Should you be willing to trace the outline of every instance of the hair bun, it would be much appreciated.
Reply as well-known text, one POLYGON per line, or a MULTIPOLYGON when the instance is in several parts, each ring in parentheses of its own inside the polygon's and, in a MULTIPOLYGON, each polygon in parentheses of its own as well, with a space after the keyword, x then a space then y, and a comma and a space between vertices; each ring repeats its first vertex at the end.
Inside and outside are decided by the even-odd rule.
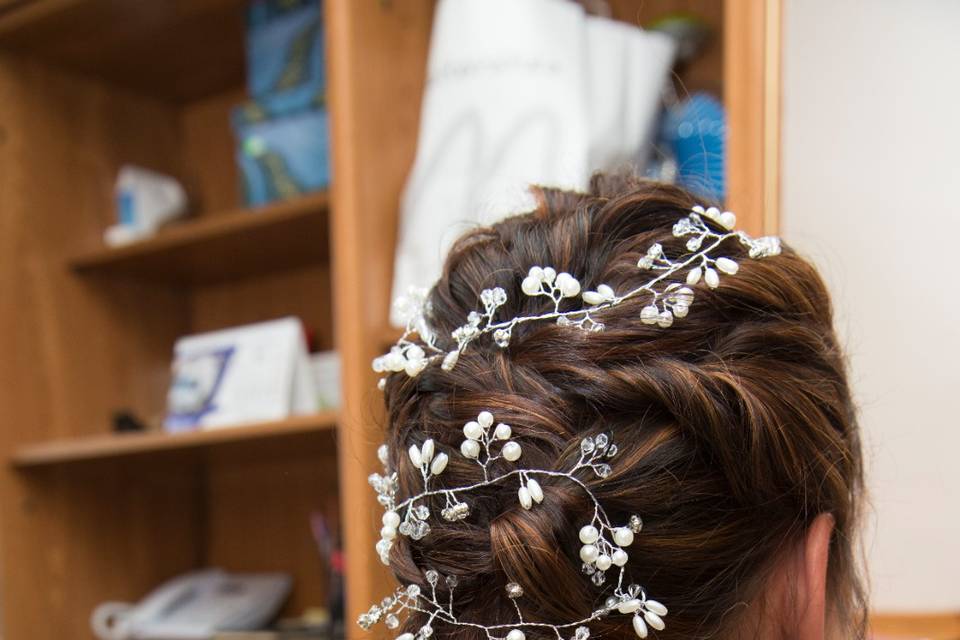
MULTIPOLYGON (((454 368, 428 367, 415 377, 394 373, 387 382, 388 438, 400 496, 422 489, 425 477, 407 461, 409 447, 427 442, 450 460, 441 476, 431 479, 431 488, 469 486, 485 479, 480 465, 462 455, 465 425, 487 410, 508 425, 523 454, 515 464, 498 459, 490 469, 570 469, 584 437, 608 432, 619 449, 606 478, 578 470, 577 475, 617 524, 637 514, 645 525, 629 549, 628 576, 670 606, 670 624, 657 638, 705 637, 730 632, 743 603, 760 593, 770 566, 820 512, 833 513, 837 525, 830 549, 830 601, 848 637, 862 637, 863 600, 852 549, 862 477, 859 435, 840 350, 831 326, 829 297, 815 269, 787 247, 779 257, 764 261, 743 260, 735 277, 689 285, 678 274, 676 285, 695 287, 697 301, 686 318, 667 329, 643 321, 643 297, 604 310, 604 331, 589 333, 545 322, 519 326, 502 350, 488 335, 469 345, 454 368)), ((585 290, 608 284, 619 292, 643 284, 636 264, 655 242, 675 256, 684 248, 672 229, 694 203, 690 194, 671 186, 598 177, 590 195, 539 189, 539 210, 470 233, 454 245, 441 278, 429 294, 430 322, 441 346, 477 307, 481 290, 503 287, 507 302, 496 312, 505 318, 544 311, 545 300, 522 295, 518 276, 544 263, 574 275, 585 290)), ((459 580, 451 604, 462 619, 507 625, 521 612, 525 620, 575 621, 603 604, 609 584, 598 587, 581 569, 579 529, 590 516, 591 502, 575 484, 547 478, 539 483, 545 499, 525 509, 513 481, 471 490, 467 517, 450 521, 438 515, 449 506, 439 495, 423 502, 431 513, 429 534, 417 540, 399 535, 389 557, 401 583, 423 585, 429 568, 459 580), (523 598, 514 600, 504 590, 513 581, 523 589, 523 598)), ((490 640, 482 628, 436 625, 437 639, 490 640)), ((629 625, 611 617, 590 628, 614 639, 635 636, 629 625)), ((722 249, 733 261, 745 257, 747 249, 731 239, 722 249)), ((410 631, 426 622, 423 615, 411 618, 410 631)))

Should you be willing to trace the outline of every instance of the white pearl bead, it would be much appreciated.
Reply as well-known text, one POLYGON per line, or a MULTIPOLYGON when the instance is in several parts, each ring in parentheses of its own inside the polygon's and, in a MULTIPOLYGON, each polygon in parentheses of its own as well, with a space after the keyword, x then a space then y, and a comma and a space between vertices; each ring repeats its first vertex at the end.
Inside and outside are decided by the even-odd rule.
POLYGON ((524 293, 529 296, 535 295, 540 291, 541 285, 541 281, 539 278, 535 278, 531 276, 527 276, 521 283, 521 288, 524 293))
POLYGON ((645 608, 650 611, 651 611, 660 616, 665 616, 668 612, 667 608, 659 602, 654 600, 646 600, 644 603, 645 608))
POLYGON ((648 637, 648 629, 642 617, 638 615, 634 615, 632 623, 635 631, 639 638, 644 639, 648 637))
POLYGON ((561 272, 556 277, 555 284, 560 290, 565 297, 572 297, 576 295, 580 292, 580 282, 570 274, 566 272, 561 272))
POLYGON ((717 288, 719 284, 719 276, 715 269, 710 268, 706 268, 704 277, 705 281, 710 288, 717 288))
POLYGON ((721 257, 716 260, 716 267, 724 273, 732 275, 737 273, 739 266, 734 260, 725 257, 721 257))
POLYGON ((736 224, 736 215, 732 212, 727 211, 722 213, 719 217, 719 221, 721 225, 728 229, 732 229, 736 224))
POLYGON ((523 508, 529 510, 532 506, 532 497, 527 487, 523 486, 519 488, 518 493, 519 502, 523 508))
POLYGON ((620 603, 617 608, 620 613, 625 614, 633 613, 639 610, 643 603, 638 599, 631 599, 620 603))
POLYGON ((427 366, 427 362, 424 358, 419 360, 408 360, 404 366, 404 370, 409 377, 415 377, 427 366))
POLYGON ((539 281, 543 279, 543 269, 539 266, 532 266, 528 272, 528 276, 535 279, 539 281))
POLYGON ((543 278, 545 282, 549 283, 553 283, 557 275, 557 273, 554 268, 550 267, 544 267, 543 270, 543 278))
POLYGON ((641 309, 640 318, 642 323, 647 324, 656 324, 659 318, 659 310, 657 306, 653 305, 649 305, 641 309))
POLYGON ((422 464, 422 458, 420 449, 415 445, 411 445, 408 451, 409 457, 412 463, 416 467, 420 467, 422 464))
POLYGON ((435 450, 435 444, 433 439, 427 439, 423 444, 421 448, 421 460, 423 464, 429 463, 433 458, 435 450))
POLYGON ((662 630, 665 628, 665 624, 663 620, 656 614, 651 611, 644 611, 643 616, 649 626, 657 630, 662 630))
POLYGON ((505 459, 512 462, 518 460, 522 454, 522 448, 517 442, 508 442, 503 445, 502 454, 505 459))
POLYGON ((597 287, 597 292, 606 300, 612 300, 615 296, 615 292, 608 284, 602 284, 597 287))
POLYGON ((449 459, 446 453, 440 452, 442 453, 437 454, 431 465, 431 473, 434 475, 438 475, 442 473, 448 464, 449 459))
POLYGON ((395 639, 397 640, 414 640, 414 634, 408 632, 402 634, 395 639))
POLYGON ((598 530, 593 525, 586 525, 581 528, 579 532, 579 538, 582 543, 587 544, 592 544, 598 540, 599 536, 598 530))
POLYGON ((518 629, 513 629, 507 634, 506 639, 509 640, 525 640, 525 636, 524 632, 518 629))
POLYGON ((607 554, 602 554, 597 557, 596 564, 597 568, 602 571, 609 569, 612 564, 612 559, 607 554))
POLYGON ((599 549, 594 545, 588 544, 581 547, 579 554, 582 561, 588 564, 593 563, 599 555, 599 549))
POLYGON ((480 445, 476 440, 468 439, 462 442, 460 448, 462 454, 467 458, 474 459, 478 458, 480 451, 480 445))
POLYGON ((406 356, 408 360, 420 360, 424 358, 426 354, 422 348, 418 345, 411 345, 406 351, 406 356))
POLYGON ((599 292, 593 291, 585 291, 582 296, 583 301, 590 305, 596 305, 601 304, 604 300, 603 296, 599 292))
POLYGON ((630 546, 634 540, 634 534, 629 528, 623 527, 619 527, 614 530, 613 537, 616 544, 622 547, 630 546))
POLYGON ((380 531, 381 538, 387 540, 393 540, 396 536, 397 531, 394 527, 388 526, 383 526, 380 531))
POLYGON ((625 551, 621 549, 616 549, 612 555, 611 559, 614 565, 621 567, 627 563, 628 559, 628 555, 625 551))
POLYGON ((702 270, 699 266, 690 270, 687 275, 686 282, 687 284, 692 286, 697 284, 701 278, 702 274, 702 270))
POLYGON ((485 429, 489 428, 493 423, 494 419, 492 414, 488 411, 482 411, 478 416, 477 421, 480 425, 482 427, 485 429))
POLYGON ((533 500, 538 504, 543 501, 544 495, 541 487, 538 482, 534 479, 529 479, 527 482, 527 487, 533 500))
POLYGON ((482 436, 483 430, 479 423, 475 421, 470 421, 465 424, 463 428, 463 432, 466 437, 472 440, 479 440, 482 436))
POLYGON ((496 428, 494 434, 495 437, 500 440, 506 440, 510 438, 512 434, 512 428, 508 425, 504 423, 499 423, 496 428))
POLYGON ((401 521, 400 515, 394 511, 388 511, 383 514, 382 518, 382 522, 384 526, 389 526, 394 528, 398 527, 401 521))

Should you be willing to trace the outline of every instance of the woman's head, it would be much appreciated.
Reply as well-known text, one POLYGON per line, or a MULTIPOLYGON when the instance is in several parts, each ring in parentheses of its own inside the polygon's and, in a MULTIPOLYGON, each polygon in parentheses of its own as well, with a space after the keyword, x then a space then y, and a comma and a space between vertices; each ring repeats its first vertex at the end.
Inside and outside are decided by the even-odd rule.
MULTIPOLYGON (((459 451, 463 425, 486 409, 510 426, 523 447, 523 467, 567 470, 577 461, 583 437, 608 432, 620 448, 608 478, 584 477, 593 494, 617 523, 639 513, 645 525, 629 549, 629 577, 670 608, 667 627, 657 638, 771 637, 798 624, 787 600, 805 601, 810 575, 803 575, 819 549, 828 559, 825 600, 831 625, 845 638, 862 634, 863 597, 852 553, 862 476, 859 437, 826 289, 813 267, 789 249, 764 261, 745 259, 746 249, 731 238, 722 249, 741 264, 737 275, 723 278, 717 288, 695 284, 696 301, 686 317, 666 329, 640 321, 644 295, 602 311, 603 332, 587 332, 545 321, 516 326, 507 348, 497 348, 488 335, 468 347, 451 370, 432 365, 414 377, 394 374, 387 383, 388 439, 402 494, 415 492, 423 481, 413 467, 396 463, 409 446, 432 438, 442 451, 459 451)), ((588 195, 541 189, 538 210, 467 234, 451 250, 441 279, 429 294, 429 321, 443 349, 455 347, 447 338, 477 306, 481 290, 499 286, 508 293, 497 317, 532 315, 553 307, 545 298, 524 296, 519 283, 532 265, 549 265, 575 275, 586 290, 606 283, 618 291, 632 290, 650 278, 636 263, 655 242, 670 256, 686 251, 671 229, 697 202, 684 190, 659 184, 597 176, 588 195)), ((607 595, 580 570, 578 529, 592 506, 589 496, 568 482, 543 480, 544 502, 529 511, 518 504, 516 485, 489 486, 472 500, 470 517, 456 523, 432 517, 430 535, 418 540, 400 537, 391 552, 391 565, 402 583, 423 584, 426 569, 458 577, 454 606, 460 618, 489 625, 516 620, 515 604, 503 595, 506 583, 519 583, 525 595, 517 602, 527 620, 572 621, 587 616, 607 595)), ((444 486, 468 485, 483 479, 480 467, 454 455, 439 482, 444 486)), ((612 638, 635 637, 628 618, 613 616, 591 624, 591 631, 612 638)), ((481 630, 436 624, 436 637, 485 638, 481 630)), ((437 514, 444 504, 429 504, 437 514)))

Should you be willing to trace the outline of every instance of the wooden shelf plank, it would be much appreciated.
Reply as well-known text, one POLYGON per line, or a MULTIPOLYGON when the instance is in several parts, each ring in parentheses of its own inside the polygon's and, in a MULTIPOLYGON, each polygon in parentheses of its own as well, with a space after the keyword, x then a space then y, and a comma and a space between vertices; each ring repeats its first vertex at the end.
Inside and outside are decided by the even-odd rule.
POLYGON ((119 0, 45 0, 13 3, 0 9, 0 48, 18 51, 64 68, 167 101, 187 102, 243 86, 245 63, 243 44, 247 0, 172 0, 148 3, 119 0))
POLYGON ((72 258, 69 262, 71 268, 78 273, 121 275, 146 280, 189 284, 214 282, 322 262, 328 259, 328 198, 325 191, 255 209, 244 209, 218 214, 212 214, 163 229, 156 236, 121 247, 105 247, 72 258))
POLYGON ((52 441, 27 445, 16 450, 10 460, 12 466, 22 468, 46 466, 72 462, 114 458, 124 456, 178 450, 184 450, 233 443, 326 431, 335 429, 338 415, 334 410, 316 414, 292 417, 281 421, 257 423, 199 431, 171 434, 159 432, 146 433, 108 434, 52 441))

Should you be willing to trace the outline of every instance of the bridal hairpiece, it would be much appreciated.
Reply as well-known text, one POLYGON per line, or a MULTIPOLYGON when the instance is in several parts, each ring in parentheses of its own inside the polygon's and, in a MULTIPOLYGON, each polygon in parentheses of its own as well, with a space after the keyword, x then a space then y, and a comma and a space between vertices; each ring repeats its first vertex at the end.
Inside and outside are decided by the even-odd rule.
MULTIPOLYGON (((435 622, 481 630, 488 640, 524 640, 528 631, 553 633, 558 640, 588 640, 590 633, 589 623, 612 614, 631 615, 633 628, 640 638, 647 638, 650 629, 664 630, 667 608, 626 577, 627 549, 644 527, 640 514, 631 515, 624 524, 614 524, 582 476, 605 479, 613 472, 610 463, 619 450, 606 433, 581 439, 578 461, 565 470, 525 468, 516 465, 524 453, 509 424, 497 422, 488 410, 465 424, 458 452, 443 452, 433 439, 411 445, 398 464, 410 464, 422 479, 422 491, 401 499, 397 471, 389 468, 389 452, 384 444, 378 452, 385 474, 372 474, 368 479, 385 511, 376 549, 383 564, 389 564, 389 554, 398 535, 417 541, 430 534, 431 506, 443 499, 440 517, 451 524, 470 517, 470 493, 483 488, 516 480, 518 505, 529 511, 547 499, 541 482, 569 481, 585 493, 593 506, 578 530, 580 568, 598 588, 607 583, 607 571, 615 567, 616 579, 611 594, 584 619, 557 624, 525 620, 517 600, 523 596, 523 586, 511 581, 504 588, 518 615, 515 623, 488 625, 460 618, 454 608, 455 575, 443 577, 448 598, 444 600, 438 592, 441 576, 434 568, 425 572, 428 590, 416 584, 404 585, 360 616, 359 623, 365 629, 382 620, 389 629, 398 629, 402 612, 418 612, 428 619, 415 633, 404 632, 396 640, 429 640, 435 622), (479 465, 483 479, 472 484, 445 488, 439 481, 453 454, 479 465)), ((702 280, 711 288, 719 286, 720 273, 734 275, 740 266, 730 257, 713 255, 726 240, 734 238, 747 247, 749 257, 757 259, 780 254, 780 239, 769 237, 754 238, 733 229, 735 214, 697 206, 673 226, 673 236, 687 239, 685 254, 670 259, 657 242, 638 260, 638 268, 652 272, 651 280, 620 295, 605 283, 585 292, 576 277, 549 267, 531 266, 520 287, 526 296, 550 298, 553 309, 536 315, 497 320, 493 316, 508 300, 504 289, 497 287, 480 292, 483 311, 471 311, 466 323, 451 333, 456 346, 448 351, 440 347, 426 320, 429 311, 423 293, 400 301, 407 320, 406 330, 390 352, 373 360, 377 372, 401 372, 415 378, 430 364, 439 360, 443 370, 451 371, 466 348, 483 335, 491 334, 497 347, 508 347, 514 327, 532 321, 550 321, 588 331, 603 331, 600 312, 631 299, 649 296, 638 317, 644 323, 668 328, 676 318, 685 318, 695 296, 692 288, 702 280), (583 308, 561 311, 562 301, 579 296, 585 304, 583 308), (678 272, 686 272, 685 284, 668 281, 678 272)))
POLYGON ((565 640, 563 632, 572 630, 571 640, 588 640, 590 633, 588 623, 613 613, 633 615, 633 627, 640 638, 647 638, 649 626, 659 630, 665 628, 666 606, 649 598, 641 586, 625 583, 628 548, 643 528, 640 515, 631 515, 625 524, 615 525, 585 481, 577 476, 578 472, 604 479, 612 473, 609 461, 617 455, 617 447, 606 433, 582 438, 578 461, 567 471, 525 468, 514 468, 492 476, 490 464, 501 459, 514 464, 522 457, 522 446, 514 440, 511 426, 502 422, 495 424, 494 416, 488 411, 482 411, 477 418, 464 424, 460 455, 482 468, 483 481, 451 488, 431 487, 431 481, 443 473, 449 462, 448 453, 439 452, 433 439, 411 445, 402 464, 412 464, 422 477, 423 491, 399 501, 397 473, 388 469, 389 452, 384 444, 378 452, 385 469, 384 475, 373 473, 369 479, 385 512, 382 519, 381 538, 375 547, 382 562, 389 565, 389 553, 398 534, 418 540, 430 534, 428 498, 443 498, 441 517, 448 522, 457 522, 470 516, 469 494, 476 490, 513 479, 518 482, 517 501, 524 510, 532 509, 546 499, 540 480, 562 479, 580 487, 592 503, 592 512, 578 532, 582 570, 597 587, 606 584, 606 571, 616 567, 617 575, 614 590, 602 606, 580 621, 558 624, 525 621, 517 601, 523 594, 523 587, 514 581, 506 584, 506 595, 514 604, 519 621, 508 624, 485 625, 460 619, 454 610, 453 593, 457 583, 456 575, 445 576, 449 598, 443 603, 436 592, 441 574, 431 568, 424 574, 431 590, 427 593, 416 583, 402 587, 360 616, 359 623, 365 630, 381 620, 392 630, 400 625, 399 614, 405 611, 419 612, 429 617, 416 633, 403 633, 396 640, 427 640, 432 634, 434 621, 483 630, 489 640, 525 640, 525 629, 548 630, 559 640, 565 640))
POLYGON ((521 282, 521 290, 527 297, 548 297, 554 308, 539 314, 496 321, 495 314, 507 301, 506 291, 501 286, 483 290, 479 296, 484 310, 471 311, 464 324, 450 334, 456 346, 448 351, 437 345, 437 337, 426 322, 429 308, 424 291, 413 291, 397 300, 395 307, 406 324, 404 332, 389 352, 374 359, 372 368, 379 373, 404 372, 411 377, 419 375, 429 364, 439 361, 444 370, 452 370, 467 347, 483 335, 492 334, 494 343, 501 348, 509 346, 513 330, 518 325, 536 321, 549 321, 590 331, 602 331, 605 325, 595 318, 600 312, 644 295, 650 298, 639 314, 640 322, 665 328, 672 325, 675 318, 685 318, 694 299, 693 286, 702 280, 711 288, 719 287, 720 273, 734 275, 740 266, 730 257, 712 255, 727 239, 734 238, 747 247, 749 257, 756 259, 780 254, 780 239, 770 236, 753 238, 741 231, 733 231, 736 215, 711 207, 696 206, 673 226, 673 236, 686 239, 686 253, 674 258, 667 257, 660 242, 653 244, 637 262, 638 269, 652 272, 649 281, 622 294, 606 284, 598 284, 594 290, 582 291, 581 283, 571 274, 557 271, 551 267, 532 266, 521 282), (583 307, 565 311, 560 310, 564 300, 578 297, 584 302, 583 307), (680 271, 686 271, 686 285, 668 281, 680 271), (716 231, 707 224, 707 219, 722 230, 716 231))

